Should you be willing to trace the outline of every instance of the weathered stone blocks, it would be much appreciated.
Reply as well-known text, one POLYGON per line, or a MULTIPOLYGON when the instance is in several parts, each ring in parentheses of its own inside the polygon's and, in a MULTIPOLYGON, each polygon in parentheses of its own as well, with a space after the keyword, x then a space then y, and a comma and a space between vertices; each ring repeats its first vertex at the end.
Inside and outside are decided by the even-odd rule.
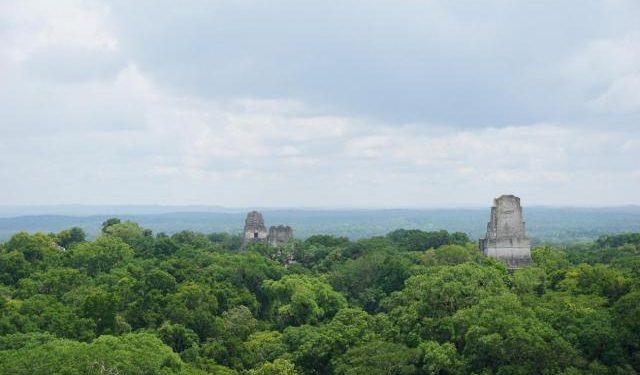
POLYGON ((494 199, 494 205, 491 209, 491 214, 490 221, 487 226, 486 238, 480 239, 479 244, 480 249, 485 255, 505 261, 509 269, 515 269, 525 267, 532 263, 531 254, 531 244, 525 233, 525 224, 523 220, 523 213, 519 198, 513 195, 503 195, 498 198, 494 199))
POLYGON ((251 242, 264 242, 273 245, 280 245, 288 242, 293 236, 293 231, 291 227, 282 225, 272 226, 267 231, 262 214, 257 211, 252 211, 248 213, 245 221, 244 236, 242 248, 245 248, 251 242))
POLYGON ((262 241, 267 240, 268 234, 267 230, 265 226, 263 217, 261 213, 256 211, 250 211, 247 215, 245 222, 244 237, 245 242, 250 241, 262 241))
POLYGON ((293 236, 293 229, 289 226, 280 225, 276 226, 272 226, 269 228, 268 241, 271 245, 278 245, 287 243, 293 236))

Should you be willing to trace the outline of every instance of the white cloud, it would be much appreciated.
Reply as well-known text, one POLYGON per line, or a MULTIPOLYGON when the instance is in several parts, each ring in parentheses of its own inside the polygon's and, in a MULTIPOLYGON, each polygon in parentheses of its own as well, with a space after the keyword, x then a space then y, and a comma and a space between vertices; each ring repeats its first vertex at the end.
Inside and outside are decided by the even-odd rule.
POLYGON ((618 38, 600 39, 590 42, 587 47, 577 53, 570 61, 566 73, 570 77, 572 84, 580 87, 588 93, 587 109, 591 108, 600 111, 618 113, 640 112, 640 32, 635 31, 618 38))
POLYGON ((21 0, 19 1, 5 1, 0 3, 0 22, 10 26, 0 34, 0 55, 12 62, 23 62, 38 50, 50 48, 76 48, 115 51, 118 47, 118 41, 106 21, 110 10, 99 1, 67 0, 50 1, 44 0, 21 0))
MULTIPOLYGON (((60 93, 52 97, 54 106, 75 104, 90 105, 96 97, 110 105, 91 108, 86 115, 107 120, 71 131, 63 126, 47 131, 21 133, 10 142, 0 144, 3 154, 2 168, 15 178, 3 184, 5 200, 15 203, 49 202, 214 204, 287 206, 296 205, 427 206, 453 204, 476 204, 504 191, 531 197, 532 203, 583 202, 605 177, 621 182, 629 189, 634 180, 632 166, 640 154, 638 134, 612 130, 583 129, 561 124, 546 124, 462 130, 419 124, 401 127, 370 123, 362 119, 309 114, 303 102, 249 99, 218 101, 169 93, 134 65, 128 65, 114 79, 54 86, 60 93), (121 117, 138 120, 115 127, 108 119, 117 120, 121 117), (621 162, 617 168, 609 168, 612 162, 621 162), (115 116, 109 111, 118 108, 115 116)), ((600 197, 595 203, 615 202, 615 197, 600 197)), ((628 198, 634 196, 628 192, 620 195, 628 198)))
MULTIPOLYGON (((638 203, 640 136, 639 129, 611 126, 608 117, 586 127, 582 117, 568 122, 549 116, 539 121, 508 122, 505 114, 517 103, 500 101, 513 95, 485 89, 484 82, 506 84, 513 75, 494 76, 491 69, 500 56, 510 56, 511 46, 496 35, 511 23, 492 26, 492 18, 484 18, 462 30, 456 27, 469 17, 454 13, 435 1, 428 8, 442 21, 422 27, 417 12, 413 22, 393 31, 393 38, 383 39, 383 29, 402 19, 403 8, 394 8, 394 17, 386 21, 369 14, 356 31, 362 37, 368 26, 377 25, 374 38, 355 52, 339 40, 327 39, 322 70, 305 70, 304 59, 275 68, 268 64, 254 95, 221 91, 209 95, 174 84, 151 61, 140 57, 128 34, 115 24, 112 9, 98 1, 51 1, 0 2, 0 40, 0 168, 4 173, 0 191, 0 204, 75 203, 140 203, 299 206, 431 206, 485 204, 500 193, 512 191, 531 203, 582 204, 638 203), (438 116, 405 125, 359 111, 347 111, 315 100, 327 93, 347 94, 341 100, 360 100, 377 89, 385 101, 371 101, 364 109, 374 114, 383 106, 393 113, 397 105, 446 107, 438 116), (294 80, 309 77, 309 86, 330 88, 322 94, 300 92, 301 87, 284 79, 290 72, 294 80), (467 112, 496 114, 476 119, 485 125, 459 126, 456 115, 467 112), (471 61, 484 47, 496 54, 488 60, 471 61), (466 33, 475 31, 477 43, 467 49, 463 43, 466 33), (289 95, 275 95, 260 88, 267 84, 282 90, 289 95), (427 29, 430 43, 414 44, 427 29), (500 106, 485 107, 487 97, 500 106), (407 54, 405 61, 389 52, 407 54), (450 67, 464 75, 448 74, 450 67), (411 31, 411 39, 397 39, 411 31)), ((579 51, 567 66, 562 59, 552 62, 566 69, 568 85, 587 99, 579 104, 604 112, 634 113, 640 104, 639 35, 627 32, 623 38, 598 38, 579 51)), ((193 74, 203 78, 226 72, 215 64, 193 74)), ((179 60, 203 57, 188 47, 179 60)), ((519 59, 500 61, 498 68, 519 66, 519 59)), ((534 95, 548 86, 524 87, 521 91, 534 95)), ((215 58, 225 60, 225 48, 219 49, 215 58)), ((340 23, 346 34, 349 25, 340 23)), ((176 71, 190 70, 189 64, 176 71)))
POLYGON ((640 66, 637 72, 626 75, 616 79, 611 84, 603 94, 593 101, 593 106, 601 110, 610 111, 617 113, 627 113, 640 112, 640 66))
POLYGON ((585 80, 585 83, 609 83, 619 77, 638 70, 640 63, 640 33, 635 32, 622 37, 611 39, 598 39, 592 41, 572 59, 569 73, 574 72, 576 80, 585 80))
MULTIPOLYGON (((531 195, 533 202, 546 203, 550 194, 578 204, 589 196, 590 186, 589 173, 610 174, 620 181, 626 180, 620 168, 607 172, 609 162, 619 160, 623 171, 631 168, 632 161, 640 157, 637 134, 595 129, 585 130, 561 124, 542 124, 461 131, 426 125, 401 127, 369 123, 362 119, 308 114, 302 103, 252 100, 248 107, 245 100, 223 102, 173 94, 163 89, 134 65, 128 65, 113 80, 63 86, 59 100, 63 103, 82 102, 88 98, 109 98, 109 107, 91 108, 93 116, 115 119, 127 112, 119 110, 115 118, 107 109, 131 107, 128 116, 140 120, 129 126, 113 126, 106 121, 94 126, 67 131, 65 127, 49 132, 23 133, 11 143, 0 144, 3 154, 10 155, 1 162, 3 170, 16 177, 3 185, 5 199, 12 203, 55 202, 124 203, 128 202, 290 206, 299 205, 425 206, 451 204, 476 204, 504 191, 531 195), (38 181, 48 181, 46 189, 38 181)), ((627 187, 633 179, 629 173, 627 187)), ((632 197, 628 192, 620 196, 632 197)))

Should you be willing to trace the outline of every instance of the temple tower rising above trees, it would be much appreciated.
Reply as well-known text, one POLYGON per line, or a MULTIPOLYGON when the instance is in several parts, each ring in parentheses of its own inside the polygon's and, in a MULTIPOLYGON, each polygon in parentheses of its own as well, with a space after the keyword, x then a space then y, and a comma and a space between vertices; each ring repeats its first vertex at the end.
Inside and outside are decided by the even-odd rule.
POLYGON ((267 231, 262 214, 257 211, 252 211, 247 214, 245 222, 243 245, 243 249, 251 242, 264 242, 273 245, 279 245, 288 242, 293 236, 293 231, 291 227, 282 225, 270 227, 268 231, 267 231))
POLYGON ((293 229, 289 226, 280 225, 276 226, 271 226, 269 229, 268 240, 271 245, 278 245, 286 243, 293 237, 293 229))
POLYGON ((265 226, 263 217, 261 213, 256 211, 252 211, 247 214, 245 222, 244 233, 244 242, 246 243, 252 241, 266 241, 268 234, 267 230, 265 226))
POLYGON ((526 237, 525 228, 525 223, 523 220, 523 213, 519 198, 513 195, 502 195, 494 200, 494 205, 491 209, 490 221, 487 226, 487 230, 486 237, 479 241, 480 250, 486 255, 506 262, 509 269, 515 269, 525 267, 531 264, 531 247, 530 240, 526 237))

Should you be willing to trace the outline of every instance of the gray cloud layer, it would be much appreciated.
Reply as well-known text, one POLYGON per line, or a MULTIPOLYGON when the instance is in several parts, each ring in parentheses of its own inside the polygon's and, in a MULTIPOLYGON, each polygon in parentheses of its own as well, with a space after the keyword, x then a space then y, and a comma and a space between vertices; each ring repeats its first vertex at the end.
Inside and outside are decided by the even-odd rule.
POLYGON ((0 204, 85 203, 136 203, 304 206, 427 206, 488 204, 493 196, 512 191, 531 203, 589 205, 640 203, 640 128, 640 5, 634 1, 459 1, 347 1, 343 2, 249 1, 89 1, 63 0, 55 2, 31 0, 0 3, 0 167, 3 172, 0 204))

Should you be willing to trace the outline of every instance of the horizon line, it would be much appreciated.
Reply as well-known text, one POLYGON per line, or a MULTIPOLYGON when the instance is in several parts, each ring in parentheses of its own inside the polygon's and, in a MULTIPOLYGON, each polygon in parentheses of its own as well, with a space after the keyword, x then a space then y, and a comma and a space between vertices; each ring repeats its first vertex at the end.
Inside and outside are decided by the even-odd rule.
MULTIPOLYGON (((228 206, 208 204, 139 204, 135 203, 121 204, 94 204, 73 203, 69 204, 34 204, 24 205, 0 204, 0 215, 5 210, 38 210, 73 209, 71 208, 86 209, 107 209, 111 208, 124 209, 172 209, 177 211, 171 211, 166 213, 195 212, 208 212, 212 210, 268 210, 272 211, 283 210, 314 210, 319 211, 328 210, 332 211, 351 210, 430 210, 453 209, 483 209, 491 207, 491 203, 485 205, 471 204, 455 204, 424 206, 426 205, 406 206, 361 206, 337 205, 315 206, 228 206)), ((627 204, 622 203, 620 204, 585 205, 575 204, 565 204, 561 205, 551 204, 533 204, 523 205, 524 208, 544 208, 563 209, 567 208, 584 209, 629 208, 640 208, 640 204, 631 203, 627 204)))

